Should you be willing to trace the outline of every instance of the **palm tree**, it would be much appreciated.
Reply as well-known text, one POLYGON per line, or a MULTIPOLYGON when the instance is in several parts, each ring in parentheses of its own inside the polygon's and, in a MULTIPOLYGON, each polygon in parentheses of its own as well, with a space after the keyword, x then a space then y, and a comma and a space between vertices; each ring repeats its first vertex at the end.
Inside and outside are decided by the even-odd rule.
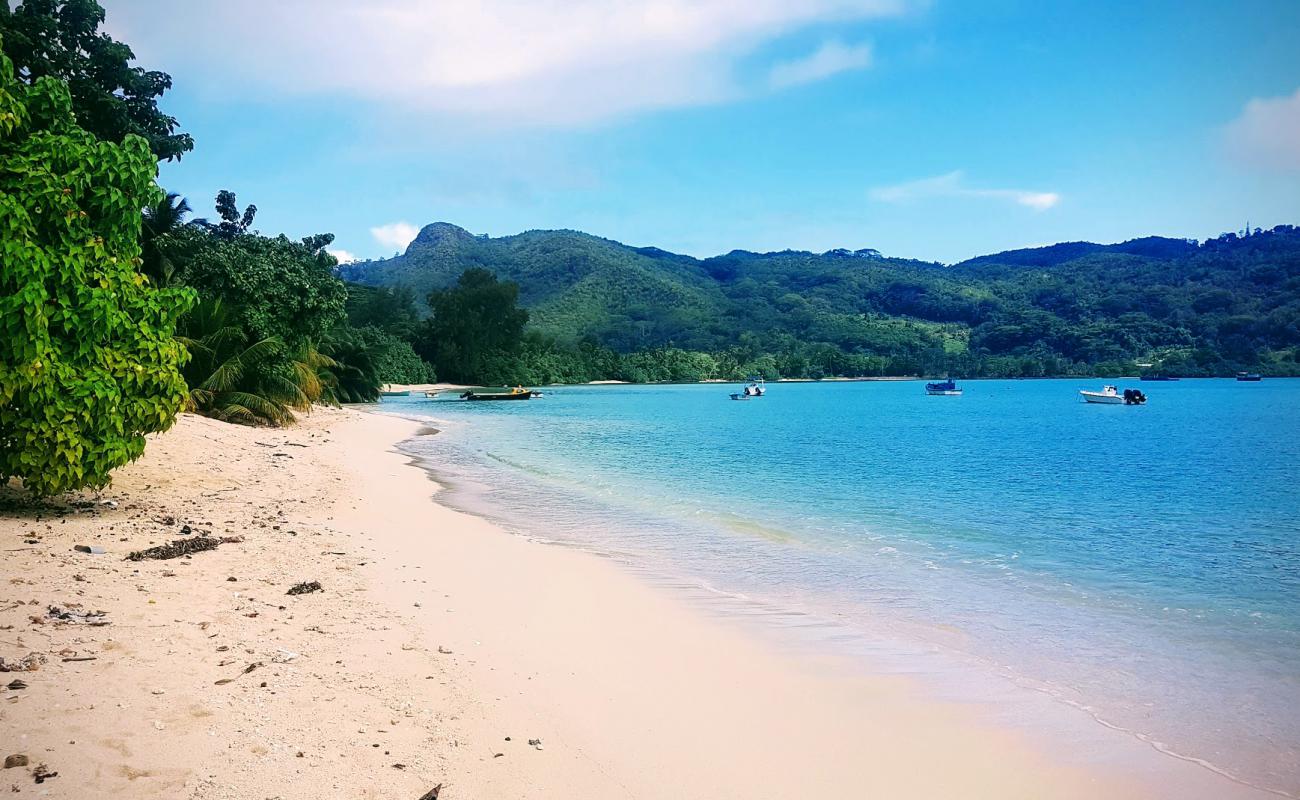
POLYGON ((168 254, 166 245, 185 224, 185 218, 192 210, 186 199, 178 193, 168 193, 161 201, 143 210, 141 235, 142 261, 141 271, 157 286, 161 287, 169 284, 175 271, 175 266, 168 254))
POLYGON ((320 396, 320 379, 276 338, 270 337, 249 344, 245 333, 219 299, 204 300, 182 320, 178 337, 192 355, 183 372, 190 389, 187 401, 188 410, 225 421, 253 425, 285 425, 294 422, 293 410, 308 410, 312 402, 320 396))
POLYGON ((324 342, 322 349, 331 363, 322 369, 323 376, 327 384, 331 399, 336 403, 354 403, 377 402, 382 381, 375 358, 375 350, 369 346, 350 329, 338 328, 324 342))

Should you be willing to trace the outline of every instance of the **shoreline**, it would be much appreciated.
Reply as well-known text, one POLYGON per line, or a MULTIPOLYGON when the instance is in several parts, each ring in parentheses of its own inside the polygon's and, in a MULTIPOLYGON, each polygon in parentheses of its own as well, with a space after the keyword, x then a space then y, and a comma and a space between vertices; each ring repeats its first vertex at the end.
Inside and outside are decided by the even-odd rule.
POLYGON ((321 408, 290 429, 248 429, 186 415, 94 501, 118 504, 7 511, 0 524, 8 542, 36 541, 6 555, 5 579, 16 599, 0 612, 1 654, 11 662, 31 650, 48 658, 35 673, 14 673, 28 688, 8 691, 0 712, 13 749, 61 774, 38 786, 18 768, 3 774, 24 793, 54 796, 240 798, 330 796, 418 796, 443 782, 443 797, 635 797, 862 796, 1071 797, 1224 796, 1240 785, 1212 780, 1197 766, 1176 789, 1120 765, 1090 762, 1086 753, 1064 762, 1042 743, 991 720, 985 710, 931 699, 907 677, 857 674, 838 661, 785 653, 725 620, 711 619, 599 556, 530 540, 439 504, 430 474, 395 448, 429 426, 387 414, 321 408), (177 538, 182 524, 243 540, 172 561, 122 562, 123 553, 177 538), (110 626, 30 622, 51 606, 74 607, 107 611, 110 626), (286 598, 289 585, 319 580, 325 591, 286 598), (106 548, 104 555, 73 552, 82 543, 106 548), (64 649, 94 661, 61 662, 64 649))
MULTIPOLYGON (((813 609, 788 605, 771 597, 751 596, 750 589, 730 591, 698 578, 690 578, 662 563, 650 566, 626 551, 567 537, 540 536, 479 496, 482 486, 496 481, 476 474, 463 487, 464 477, 447 471, 436 457, 407 446, 416 440, 408 439, 399 444, 399 451, 427 473, 440 492, 435 501, 504 529, 512 535, 600 559, 634 580, 671 595, 696 614, 719 618, 776 650, 800 658, 834 660, 840 673, 911 676, 915 695, 937 703, 982 706, 984 721, 1035 739, 1045 733, 1051 755, 1075 763, 1080 747, 1095 760, 1124 763, 1134 774, 1144 774, 1145 796, 1212 797, 1291 797, 1295 795, 1251 781, 1216 763, 1186 753, 1139 729, 1128 728, 1060 688, 967 651, 951 648, 952 628, 914 619, 864 632, 813 609), (1150 785, 1177 786, 1151 793, 1150 785)), ((468 436, 473 429, 456 430, 467 423, 397 411, 376 411, 402 419, 431 421, 442 429, 468 436)), ((510 482, 509 475, 495 476, 510 482)))

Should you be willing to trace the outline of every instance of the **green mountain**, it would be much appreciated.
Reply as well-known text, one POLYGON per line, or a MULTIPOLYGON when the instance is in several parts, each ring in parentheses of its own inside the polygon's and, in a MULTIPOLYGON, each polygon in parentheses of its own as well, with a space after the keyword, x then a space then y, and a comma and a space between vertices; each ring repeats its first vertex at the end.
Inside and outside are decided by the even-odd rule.
POLYGON ((1242 236, 1227 234, 1204 242, 1152 237, 1111 245, 1077 242, 993 254, 952 265, 886 257, 874 250, 750 252, 740 250, 704 259, 627 245, 575 231, 533 231, 497 238, 475 235, 445 222, 427 225, 401 256, 340 267, 345 280, 372 286, 407 286, 421 299, 434 289, 451 286, 465 269, 479 266, 520 285, 520 303, 531 311, 531 327, 567 346, 585 338, 622 353, 666 347, 717 353, 732 348, 787 355, 787 371, 815 362, 813 374, 845 374, 868 369, 866 358, 886 372, 1041 375, 1131 369, 1135 363, 1154 362, 1153 370, 1184 374, 1221 374, 1250 367, 1274 374, 1300 374, 1300 230, 1290 225, 1242 236))

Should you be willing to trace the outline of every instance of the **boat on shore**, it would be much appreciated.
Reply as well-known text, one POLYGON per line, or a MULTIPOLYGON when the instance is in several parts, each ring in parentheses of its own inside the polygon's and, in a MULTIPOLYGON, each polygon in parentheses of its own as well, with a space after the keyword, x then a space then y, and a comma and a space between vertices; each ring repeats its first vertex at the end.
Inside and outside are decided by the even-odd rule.
POLYGON ((1258 373, 1242 372, 1238 372, 1235 379, 1240 382, 1258 382, 1262 381, 1262 376, 1258 373))
POLYGON ((1145 403, 1147 398, 1140 390, 1132 389, 1126 389, 1121 393, 1116 386, 1106 384, 1100 392, 1081 390, 1080 395, 1084 402, 1096 404, 1131 405, 1141 405, 1145 403))
POLYGON ((927 383, 925 389, 928 396, 962 396, 963 390, 956 385, 953 379, 949 378, 944 381, 927 383))

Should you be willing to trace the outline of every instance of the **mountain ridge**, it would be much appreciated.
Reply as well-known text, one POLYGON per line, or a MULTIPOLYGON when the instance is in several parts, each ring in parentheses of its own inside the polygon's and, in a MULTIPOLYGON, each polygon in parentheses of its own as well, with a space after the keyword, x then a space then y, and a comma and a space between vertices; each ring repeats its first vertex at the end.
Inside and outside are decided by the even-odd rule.
POLYGON ((954 264, 890 257, 870 248, 757 252, 738 250, 702 259, 652 246, 636 247, 576 230, 532 230, 501 237, 478 236, 448 222, 426 224, 403 254, 390 258, 341 266, 343 279, 371 286, 408 286, 420 298, 452 285, 466 268, 481 267, 520 285, 520 304, 530 309, 532 329, 565 343, 591 339, 622 353, 667 346, 711 352, 741 345, 766 352, 795 350, 795 345, 827 346, 844 355, 883 356, 940 369, 999 358, 1023 360, 1026 370, 1052 372, 1065 365, 1163 360, 1189 373, 1241 365, 1292 371, 1300 338, 1300 232, 1293 226, 1197 241, 1153 236, 1111 244, 1069 242, 979 256, 954 264))

